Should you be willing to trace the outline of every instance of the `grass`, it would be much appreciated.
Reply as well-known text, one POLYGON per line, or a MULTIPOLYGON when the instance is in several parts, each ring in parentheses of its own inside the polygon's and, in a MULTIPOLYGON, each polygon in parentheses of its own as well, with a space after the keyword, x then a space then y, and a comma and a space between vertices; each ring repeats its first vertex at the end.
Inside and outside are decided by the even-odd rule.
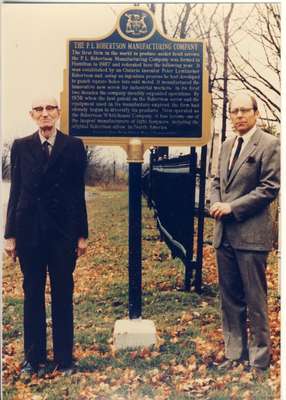
MULTIPOLYGON (((154 321, 158 336, 158 344, 150 349, 132 349, 116 352, 113 346, 112 337, 115 320, 128 317, 128 195, 122 189, 116 191, 93 189, 88 204, 90 234, 88 254, 79 260, 75 273, 74 315, 75 321, 75 355, 78 367, 77 373, 68 378, 56 373, 47 375, 44 379, 34 379, 25 385, 17 377, 22 356, 22 294, 20 269, 5 258, 3 274, 4 302, 3 306, 3 399, 70 400, 145 400, 236 399, 246 400, 253 399, 262 400, 279 398, 279 335, 275 313, 279 311, 279 297, 277 293, 277 258, 274 253, 270 256, 272 284, 269 293, 270 301, 271 321, 276 336, 275 347, 276 356, 269 372, 259 381, 253 376, 238 370, 225 373, 218 371, 216 367, 223 351, 223 343, 220 325, 219 298, 213 249, 208 245, 204 248, 203 292, 201 296, 192 291, 187 293, 180 290, 184 285, 184 267, 179 259, 171 259, 169 249, 160 241, 152 213, 143 201, 142 258, 143 271, 142 282, 143 317, 154 321)), ((207 219, 205 229, 207 238, 211 238, 212 222, 207 219)), ((52 359, 51 342, 51 326, 48 322, 49 356, 52 359)), ((48 318, 50 318, 50 300, 47 288, 48 318)))

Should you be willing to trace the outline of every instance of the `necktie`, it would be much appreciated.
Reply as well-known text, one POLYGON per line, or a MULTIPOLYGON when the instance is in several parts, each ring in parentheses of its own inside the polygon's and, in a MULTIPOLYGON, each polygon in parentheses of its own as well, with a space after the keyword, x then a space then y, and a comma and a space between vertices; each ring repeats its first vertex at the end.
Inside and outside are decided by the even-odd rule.
POLYGON ((43 148, 44 158, 45 162, 48 162, 50 156, 49 147, 50 145, 48 141, 46 141, 42 144, 43 148))
POLYGON ((239 156, 243 142, 243 138, 241 137, 239 137, 238 140, 237 147, 233 158, 231 164, 229 168, 228 175, 229 177, 231 173, 231 171, 232 171, 235 164, 239 156))

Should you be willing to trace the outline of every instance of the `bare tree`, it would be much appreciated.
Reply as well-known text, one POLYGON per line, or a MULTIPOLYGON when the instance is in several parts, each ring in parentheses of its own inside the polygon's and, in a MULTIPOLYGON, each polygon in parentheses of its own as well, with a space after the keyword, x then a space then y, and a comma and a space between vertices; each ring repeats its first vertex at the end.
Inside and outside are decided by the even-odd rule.
POLYGON ((164 3, 150 6, 161 26, 161 30, 170 37, 183 38, 189 38, 197 40, 205 40, 207 45, 207 65, 210 77, 209 86, 212 97, 212 115, 217 121, 214 126, 218 126, 218 116, 221 120, 222 141, 224 140, 228 127, 228 115, 227 111, 228 99, 235 91, 246 87, 261 100, 263 105, 260 113, 265 124, 269 129, 274 124, 280 122, 280 20, 280 4, 269 3, 261 4, 218 4, 180 3, 176 4, 164 3))
POLYGON ((234 5, 235 4, 231 3, 229 11, 224 21, 224 52, 223 75, 223 95, 222 118, 222 132, 221 139, 222 143, 225 139, 226 135, 227 108, 228 100, 228 80, 229 76, 228 67, 229 50, 230 30, 230 19, 234 9, 234 5))
POLYGON ((149 7, 151 12, 154 13, 155 13, 155 3, 150 3, 149 7))
POLYGON ((267 123, 276 122, 280 123, 281 116, 280 99, 281 72, 280 61, 281 52, 280 48, 281 34, 281 23, 280 8, 279 4, 268 3, 266 4, 256 4, 254 10, 254 16, 255 22, 250 29, 244 28, 247 35, 256 43, 257 49, 256 54, 249 53, 245 54, 242 47, 237 44, 233 44, 234 51, 229 58, 229 60, 233 74, 241 83, 245 88, 251 91, 263 102, 265 115, 264 119, 267 123))
POLYGON ((2 179, 5 180, 9 179, 10 177, 10 156, 11 144, 9 143, 4 143, 2 147, 2 179))
POLYGON ((205 39, 207 42, 208 67, 210 74, 210 83, 215 109, 222 113, 222 123, 224 132, 227 118, 226 108, 228 92, 232 93, 239 88, 245 87, 253 92, 265 103, 264 118, 274 122, 280 122, 280 5, 273 3, 235 6, 226 4, 193 4, 189 3, 174 5, 164 3, 156 5, 156 9, 163 32, 171 37, 205 39), (247 51, 250 43, 257 43, 257 51, 247 51))
POLYGON ((96 146, 88 147, 87 145, 86 149, 87 153, 87 167, 85 177, 85 181, 87 185, 93 186, 97 184, 104 185, 111 183, 127 183, 127 175, 125 170, 122 164, 113 160, 109 160, 103 155, 102 151, 103 150, 96 146))
POLYGON ((161 7, 161 21, 162 27, 164 34, 167 34, 166 21, 165 12, 165 8, 166 4, 164 2, 161 7))
POLYGON ((85 177, 86 184, 92 186, 99 182, 104 181, 106 178, 106 168, 107 170, 106 164, 107 164, 103 157, 102 158, 100 149, 95 146, 90 147, 86 145, 87 159, 87 165, 85 177))

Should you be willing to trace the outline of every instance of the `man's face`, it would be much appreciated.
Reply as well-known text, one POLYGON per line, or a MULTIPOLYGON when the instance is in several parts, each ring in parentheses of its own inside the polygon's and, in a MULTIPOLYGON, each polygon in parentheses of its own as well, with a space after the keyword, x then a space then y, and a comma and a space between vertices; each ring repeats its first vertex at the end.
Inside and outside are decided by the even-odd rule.
POLYGON ((39 99, 34 101, 32 105, 32 110, 29 112, 32 118, 42 131, 51 130, 55 127, 56 123, 60 116, 60 110, 57 103, 56 99, 52 98, 45 98, 39 99))
POLYGON ((232 99, 230 106, 230 116, 234 129, 241 135, 247 133, 256 123, 257 119, 259 115, 258 111, 254 111, 253 107, 252 100, 247 94, 239 94, 232 99))

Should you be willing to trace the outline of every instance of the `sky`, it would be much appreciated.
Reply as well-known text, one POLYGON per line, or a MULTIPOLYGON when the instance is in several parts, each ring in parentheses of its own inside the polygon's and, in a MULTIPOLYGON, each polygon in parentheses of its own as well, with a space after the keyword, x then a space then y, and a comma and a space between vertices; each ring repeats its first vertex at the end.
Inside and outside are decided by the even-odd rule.
MULTIPOLYGON (((2 142, 10 141, 15 138, 27 135, 35 131, 35 126, 29 115, 30 106, 33 99, 43 95, 49 95, 58 97, 63 88, 63 71, 67 64, 67 40, 73 38, 85 38, 98 39, 111 33, 115 26, 118 16, 124 9, 132 7, 133 3, 120 4, 116 3, 94 4, 12 4, 6 3, 1 5, 2 11, 2 22, 1 26, 2 46, 1 52, 2 80, 1 96, 2 100, 1 114, 2 136, 2 142)), ((127 160, 124 150, 114 146, 104 150, 111 162, 114 158, 123 162, 127 160)), ((242 13, 246 7, 242 7, 242 13)))
MULTIPOLYGON (((97 4, 10 4, 6 3, 1 5, 2 11, 2 22, 1 26, 2 46, 1 54, 2 62, 2 93, 1 115, 2 143, 30 134, 36 130, 35 125, 29 115, 32 99, 47 95, 59 98, 60 93, 63 89, 63 72, 67 65, 67 40, 85 38, 98 39, 108 35, 114 30, 117 20, 117 16, 125 9, 130 8, 134 4, 128 3, 117 4, 113 3, 97 4)), ((119 162, 126 162, 126 154, 124 150, 117 146, 104 147, 104 156, 112 162, 115 158, 119 162)), ((145 160, 148 161, 148 152, 145 152, 145 160)))
MULTIPOLYGON (((36 130, 34 123, 29 116, 29 112, 33 98, 48 94, 58 97, 63 88, 63 71, 67 64, 67 38, 98 38, 109 34, 116 24, 117 16, 122 10, 131 6, 127 4, 112 4, 108 5, 100 4, 2 4, 2 113, 2 121, 3 142, 13 138, 28 135, 36 130)), ((117 158, 123 161, 126 159, 125 152, 117 147, 112 147, 109 152, 111 158, 117 158)))

